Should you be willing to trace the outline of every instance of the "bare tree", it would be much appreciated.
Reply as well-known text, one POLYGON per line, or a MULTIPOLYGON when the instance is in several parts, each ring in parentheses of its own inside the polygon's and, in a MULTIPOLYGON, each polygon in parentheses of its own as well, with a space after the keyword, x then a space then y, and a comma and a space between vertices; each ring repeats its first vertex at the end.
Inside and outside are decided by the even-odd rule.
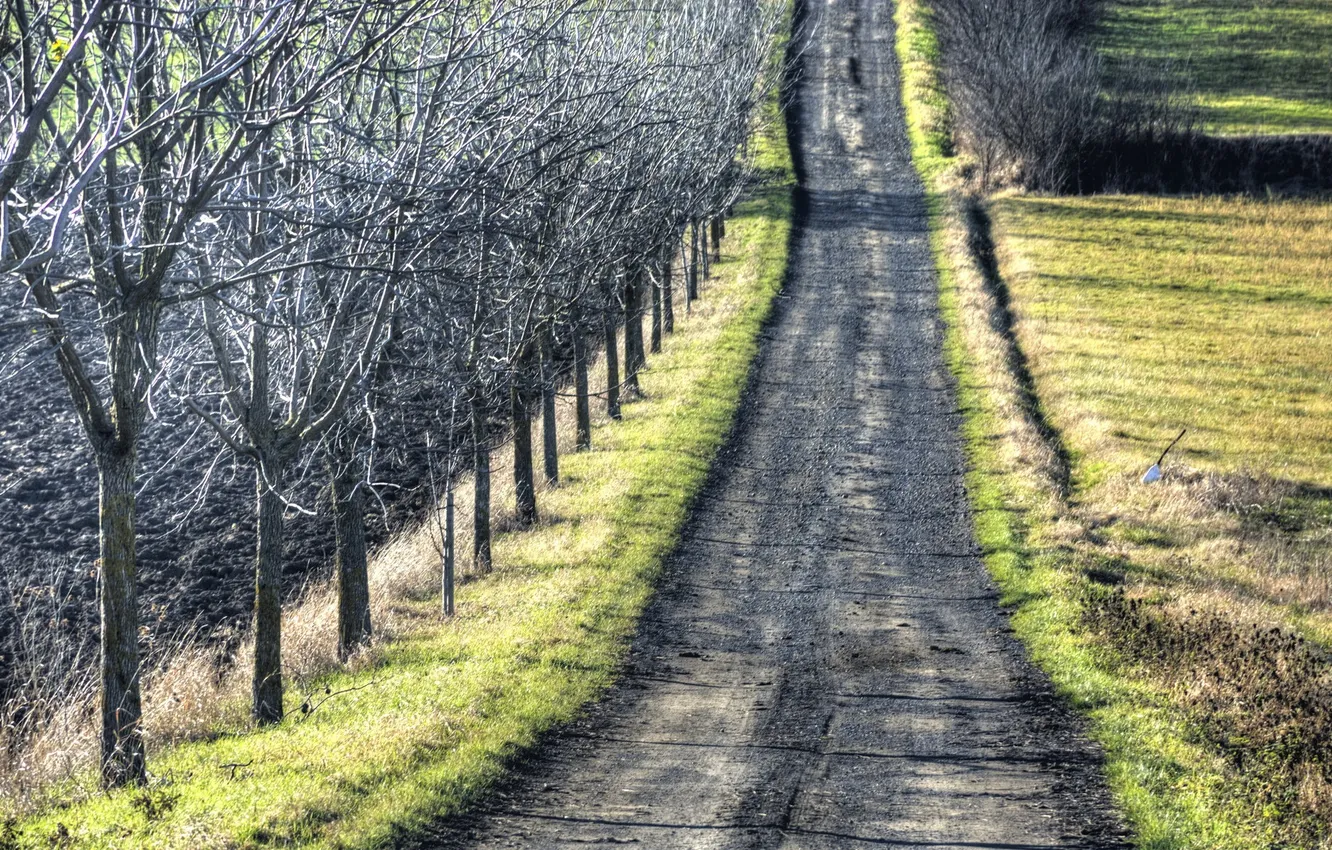
POLYGON ((311 109, 336 81, 376 54, 387 38, 420 8, 418 3, 392 8, 367 3, 336 6, 314 0, 277 0, 258 9, 208 8, 188 1, 74 4, 70 10, 78 29, 69 49, 54 57, 49 45, 62 43, 56 21, 36 2, 9 5, 31 24, 21 28, 21 48, 4 54, 5 87, 32 107, 5 109, 13 144, 1 173, 7 268, 23 275, 22 293, 48 336, 99 469, 100 537, 102 776, 108 787, 142 780, 145 774, 141 735, 135 540, 135 490, 138 444, 158 370, 163 313, 197 291, 197 281, 181 259, 211 205, 226 188, 249 179, 243 172, 277 128, 311 109), (76 217, 81 227, 81 245, 70 241, 67 226, 76 217))
MULTIPOLYGON (((489 571, 490 454, 508 424, 520 452, 540 387, 547 479, 559 477, 553 410, 556 377, 571 371, 578 400, 577 445, 590 447, 589 340, 606 339, 608 406, 619 412, 619 326, 625 325, 624 379, 633 388, 647 359, 642 334, 645 288, 652 279, 653 349, 673 326, 671 276, 677 244, 691 222, 716 221, 746 182, 749 132, 772 73, 765 64, 778 20, 777 2, 588 0, 410 0, 263 0, 245 7, 209 6, 197 0, 75 0, 66 8, 13 0, 5 5, 0 111, 7 137, 0 174, 0 274, 33 325, 45 330, 99 472, 100 538, 102 777, 109 787, 145 777, 140 721, 135 505, 139 440, 154 406, 177 397, 254 467, 257 526, 253 713, 261 723, 282 717, 281 574, 284 517, 298 506, 294 483, 320 469, 328 475, 337 536, 341 656, 370 637, 364 505, 381 429, 424 437, 441 428, 449 460, 469 452, 476 483, 474 565, 489 571), (449 400, 448 425, 437 410, 412 423, 428 398, 449 400)), ((530 445, 516 471, 525 517, 536 518, 530 445)))

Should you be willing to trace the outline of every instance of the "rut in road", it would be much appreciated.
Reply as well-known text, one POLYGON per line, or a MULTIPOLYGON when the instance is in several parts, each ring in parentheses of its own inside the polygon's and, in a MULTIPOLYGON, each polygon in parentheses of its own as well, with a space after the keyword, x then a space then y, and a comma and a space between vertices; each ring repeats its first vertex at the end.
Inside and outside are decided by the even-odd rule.
POLYGON ((556 735, 475 814, 438 825, 407 846, 564 848, 594 844, 635 844, 650 848, 900 847, 1026 848, 1118 846, 1120 832, 1100 776, 1099 757, 1010 634, 975 545, 964 489, 959 411, 941 352, 942 332, 921 187, 910 163, 899 98, 890 4, 876 0, 811 0, 795 127, 807 204, 795 236, 789 281, 736 428, 643 622, 623 681, 585 720, 556 735))

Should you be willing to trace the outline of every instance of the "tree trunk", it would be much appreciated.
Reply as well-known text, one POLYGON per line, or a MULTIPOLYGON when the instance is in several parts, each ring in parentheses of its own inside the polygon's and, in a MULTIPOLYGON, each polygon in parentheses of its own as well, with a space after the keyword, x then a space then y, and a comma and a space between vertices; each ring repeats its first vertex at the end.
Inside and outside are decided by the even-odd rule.
POLYGON ((335 520, 336 552, 335 560, 338 595, 338 658, 344 661, 359 647, 369 642, 372 634, 367 562, 367 551, 364 518, 364 493, 359 476, 355 475, 349 458, 338 458, 332 479, 332 498, 335 520))
MULTIPOLYGON (((97 574, 100 612, 99 763, 103 788, 110 789, 147 780, 142 736, 139 668, 136 537, 136 505, 137 443, 147 403, 137 389, 149 384, 155 369, 159 302, 150 298, 132 313, 119 298, 105 297, 112 287, 102 287, 97 310, 105 325, 111 406, 106 406, 60 319, 60 305, 43 270, 25 272, 29 290, 45 321, 48 339, 97 464, 99 501, 99 553, 97 574)), ((31 239, 20 229, 9 230, 9 244, 16 256, 27 256, 33 248, 31 239)))
POLYGON ((442 607, 444 616, 453 616, 455 609, 454 589, 455 585, 455 558, 454 495, 451 481, 446 484, 448 488, 446 497, 444 550, 442 584, 442 607))
POLYGON ((668 252, 664 265, 662 276, 662 289, 661 293, 662 307, 662 328, 663 334, 674 333, 674 318, 672 292, 673 282, 673 257, 674 251, 672 247, 668 252))
POLYGON ((722 220, 720 216, 711 219, 711 234, 713 257, 714 261, 721 262, 721 240, 723 235, 721 226, 722 220))
POLYGON ((136 575, 135 498, 136 453, 113 451, 98 455, 99 482, 100 556, 99 587, 101 614, 101 739, 100 746, 102 783, 107 789, 146 781, 144 746, 141 733, 141 713, 136 575))
POLYGON ((531 435, 531 421, 521 384, 523 375, 515 376, 510 388, 510 407, 513 426, 514 471, 516 522, 520 528, 528 528, 537 522, 537 510, 535 497, 531 435))
POLYGON ((708 250, 707 239, 706 220, 701 219, 695 222, 695 236, 698 242, 698 246, 702 269, 702 280, 710 279, 711 274, 710 261, 710 254, 708 250))
POLYGON ((693 301, 698 299, 699 274, 698 228, 696 220, 690 228, 688 269, 686 299, 687 312, 693 301))
POLYGON ((615 314, 608 308, 603 317, 605 341, 605 355, 607 370, 607 412, 611 419, 621 419, 620 398, 620 382, 617 345, 617 331, 615 323, 615 314))
POLYGON ((650 353, 657 353, 661 352, 662 330, 662 286, 660 281, 653 280, 650 293, 651 301, 650 353))
POLYGON ((256 463, 257 529, 254 637, 255 641, 254 667, 252 685, 252 717, 261 725, 276 723, 283 718, 283 685, 281 671, 281 572, 283 556, 283 505, 279 490, 282 485, 280 464, 270 455, 256 463))
POLYGON ((471 403, 472 432, 474 447, 474 529, 473 549, 474 569, 480 574, 488 574, 492 569, 490 521, 490 453, 488 429, 484 404, 480 398, 474 398, 471 403))
POLYGON ((586 345, 582 328, 575 322, 573 331, 576 410, 576 449, 582 451, 591 449, 591 420, 586 345))
POLYGON ((625 317, 624 348, 625 386, 628 393, 635 397, 641 397, 642 393, 638 375, 645 362, 643 350, 641 287, 642 273, 634 272, 628 278, 624 292, 624 309, 625 317))
POLYGON ((556 485, 559 479, 555 384, 556 372, 549 332, 543 332, 541 353, 542 357, 542 373, 541 377, 543 453, 545 481, 549 485, 556 485))

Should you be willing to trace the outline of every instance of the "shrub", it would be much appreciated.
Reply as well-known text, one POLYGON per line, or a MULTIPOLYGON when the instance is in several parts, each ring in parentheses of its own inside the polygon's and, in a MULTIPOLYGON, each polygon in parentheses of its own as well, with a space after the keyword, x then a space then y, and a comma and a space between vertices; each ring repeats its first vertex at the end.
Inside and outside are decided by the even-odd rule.
POLYGON ((1118 72, 1119 85, 1110 90, 1103 61, 1086 39, 1101 14, 1098 0, 937 0, 933 6, 941 53, 943 78, 951 101, 959 149, 971 159, 982 188, 1009 185, 1048 191, 1091 191, 1134 179, 1139 164, 1123 151, 1155 150, 1165 138, 1176 144, 1193 136, 1190 114, 1169 75, 1136 66, 1118 72))

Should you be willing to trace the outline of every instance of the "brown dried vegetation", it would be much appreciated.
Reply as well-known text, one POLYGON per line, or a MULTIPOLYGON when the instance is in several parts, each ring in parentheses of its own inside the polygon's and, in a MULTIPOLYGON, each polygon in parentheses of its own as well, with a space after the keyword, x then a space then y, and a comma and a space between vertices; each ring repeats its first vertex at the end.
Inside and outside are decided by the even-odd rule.
POLYGON ((1202 611, 1116 589, 1093 589, 1088 595, 1085 616, 1090 627, 1112 642, 1129 662, 1166 686, 1173 699, 1187 710, 1201 736, 1243 777, 1246 794, 1263 819, 1282 822, 1283 831, 1300 843, 1317 842, 1332 819, 1332 666, 1324 649, 1279 626, 1242 621, 1232 612, 1202 611))

